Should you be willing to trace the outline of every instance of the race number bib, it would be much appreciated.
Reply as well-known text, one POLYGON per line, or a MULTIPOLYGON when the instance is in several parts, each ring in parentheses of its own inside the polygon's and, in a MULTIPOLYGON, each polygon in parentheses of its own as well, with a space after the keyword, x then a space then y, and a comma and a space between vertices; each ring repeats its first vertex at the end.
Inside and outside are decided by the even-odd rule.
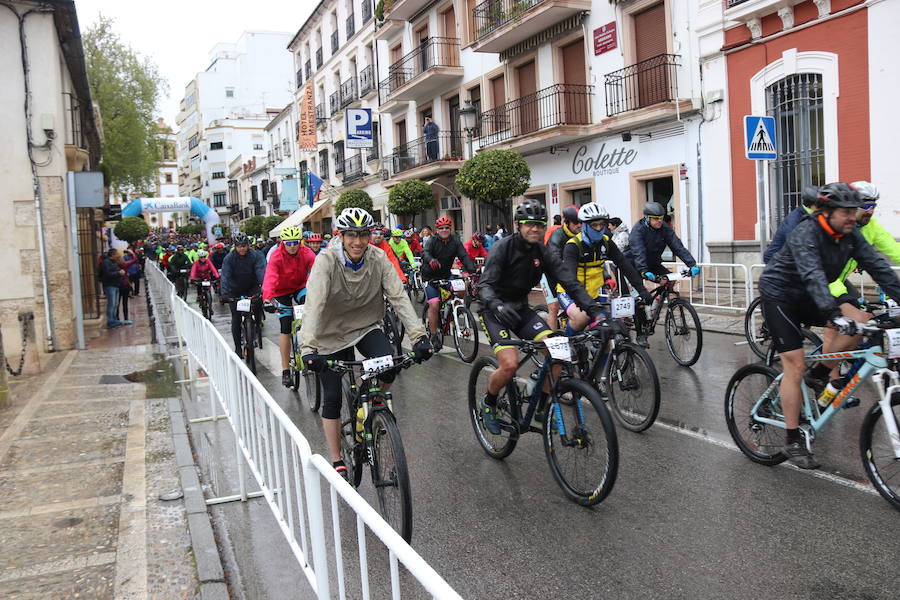
POLYGON ((364 371, 371 372, 377 371, 386 368, 392 367, 394 363, 392 356, 388 355, 385 356, 377 357, 361 361, 364 371))
POLYGON ((890 317, 896 317, 900 316, 900 305, 892 299, 887 299, 886 304, 888 309, 888 313, 890 317))
POLYGON ((635 305, 634 298, 629 296, 625 297, 621 297, 612 299, 611 306, 612 317, 615 319, 633 316, 635 312, 635 305))
POLYGON ((465 281, 461 279, 451 279, 450 282, 452 290, 456 292, 464 291, 466 288, 465 281))
POLYGON ((293 310, 294 320, 302 320, 304 312, 304 305, 294 305, 293 310))
POLYGON ((670 281, 678 281, 686 279, 689 279, 689 277, 686 277, 677 272, 674 272, 662 275, 670 281))
POLYGON ((885 331, 885 344, 887 353, 889 358, 900 358, 900 329, 890 329, 885 331))
POLYGON ((459 269, 457 269, 453 268, 455 269, 451 269, 451 275, 458 276, 461 274, 461 270, 459 269))
POLYGON ((561 337, 554 337, 546 338, 543 340, 552 358, 559 360, 571 361, 571 352, 568 338, 559 336, 561 337))
POLYGON ((237 311, 244 312, 250 312, 251 308, 251 301, 248 297, 243 299, 238 300, 236 307, 237 311))
POLYGON ((211 282, 209 281, 202 281, 201 283, 202 287, 209 287, 211 286, 211 282))

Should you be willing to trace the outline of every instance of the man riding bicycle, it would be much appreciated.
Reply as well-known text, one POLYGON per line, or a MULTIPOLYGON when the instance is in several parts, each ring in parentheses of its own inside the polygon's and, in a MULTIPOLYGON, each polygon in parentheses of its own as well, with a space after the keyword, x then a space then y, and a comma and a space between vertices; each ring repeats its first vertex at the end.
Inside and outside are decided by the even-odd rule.
POLYGON ((170 256, 167 263, 168 275, 169 279, 175 283, 179 287, 178 291, 179 295, 186 294, 186 289, 181 289, 181 285, 186 286, 187 280, 186 276, 182 278, 182 270, 190 271, 192 262, 185 252, 183 245, 177 245, 174 253, 170 256))
MULTIPOLYGON (((652 201, 645 204, 643 211, 644 217, 635 224, 629 236, 629 246, 624 254, 635 266, 645 279, 652 282, 658 282, 670 272, 662 263, 662 254, 667 246, 689 269, 692 278, 701 272, 693 256, 684 246, 672 227, 664 222, 666 211, 660 203, 652 201)), ((645 315, 642 311, 635 311, 635 322, 637 329, 637 343, 645 347, 649 347, 644 327, 645 315)), ((646 309, 650 309, 649 304, 646 309)))
MULTIPOLYGON (((568 205, 562 211, 562 225, 553 231, 547 239, 546 244, 553 254, 562 261, 564 245, 582 230, 582 222, 578 219, 579 209, 574 205, 568 205)), ((548 308, 548 325, 555 331, 558 327, 558 315, 560 307, 556 293, 558 282, 550 280, 545 274, 541 281, 541 286, 544 290, 548 308)))
MULTIPOLYGON (((347 478, 347 468, 340 455, 341 375, 329 370, 327 363, 331 360, 354 360, 354 347, 367 358, 392 355, 392 346, 380 327, 384 317, 385 297, 389 300, 415 342, 413 346, 417 361, 427 360, 432 354, 431 345, 394 268, 382 250, 368 243, 374 222, 369 213, 353 206, 343 210, 336 220, 340 236, 340 244, 331 244, 316 260, 308 282, 306 307, 301 335, 301 355, 304 366, 318 373, 323 393, 322 419, 326 440, 335 470, 347 478)), ((386 391, 396 375, 392 370, 377 376, 386 391)))
POLYGON ((802 469, 816 469, 819 465, 811 452, 811 441, 803 436, 799 427, 802 398, 800 382, 806 370, 801 329, 803 325, 829 326, 835 332, 826 333, 828 337, 837 334, 834 341, 835 347, 847 347, 842 335, 852 337, 860 333, 859 323, 843 315, 843 308, 829 290, 828 282, 835 281, 850 258, 857 261, 894 300, 900 300, 900 282, 887 263, 866 240, 856 226, 857 212, 862 203, 856 191, 845 183, 834 183, 824 186, 819 193, 819 207, 810 218, 801 221, 788 237, 785 245, 768 264, 759 281, 763 317, 781 359, 784 374, 780 383, 780 396, 787 432, 783 452, 789 461, 802 469))
POLYGON ((436 220, 436 235, 430 237, 423 248, 421 272, 422 279, 426 282, 425 295, 428 308, 429 330, 436 351, 442 347, 442 337, 437 332, 441 299, 441 288, 432 282, 440 280, 449 280, 451 276, 451 269, 455 259, 459 260, 466 272, 473 274, 476 270, 476 266, 457 237, 452 234, 452 220, 444 215, 436 220))
MULTIPOLYGON (((198 251, 198 260, 193 263, 190 274, 190 282, 212 281, 219 278, 219 273, 212 261, 208 259, 208 253, 205 249, 198 251)), ((200 298, 200 292, 198 289, 197 296, 198 303, 200 298)), ((209 310, 212 310, 211 305, 209 310)))
MULTIPOLYGON (((220 298, 231 298, 250 297, 259 293, 264 279, 266 264, 264 256, 259 252, 250 248, 250 242, 246 234, 239 232, 232 236, 234 250, 225 257, 220 275, 220 298)), ((235 304, 230 302, 231 318, 231 330, 236 354, 241 354, 241 323, 242 317, 235 304)))
POLYGON ((382 250, 386 255, 388 259, 394 267, 403 284, 407 282, 407 277, 400 265, 398 258, 395 254, 389 243, 385 239, 386 228, 380 223, 376 223, 371 227, 370 244, 382 250))
MULTIPOLYGON (((577 306, 593 319, 600 315, 600 307, 594 303, 574 273, 564 269, 559 258, 542 243, 547 216, 543 203, 534 199, 526 199, 515 210, 514 217, 517 227, 517 232, 494 243, 488 256, 479 283, 479 296, 483 308, 480 313, 482 324, 496 355, 499 366, 489 379, 487 392, 482 400, 482 419, 485 427, 494 435, 499 435, 501 431, 496 414, 497 399, 500 392, 515 375, 518 365, 518 354, 515 347, 503 344, 515 333, 520 339, 539 340, 553 333, 548 325, 528 304, 528 295, 544 273, 558 281, 577 306)), ((549 381, 545 381, 545 393, 549 388, 549 381)))
POLYGON ((477 232, 472 235, 470 240, 464 243, 464 247, 468 255, 474 263, 479 258, 485 259, 487 255, 487 251, 484 247, 484 241, 485 237, 483 233, 477 232))
POLYGON ((262 296, 264 301, 271 304, 271 312, 278 311, 280 330, 279 343, 282 371, 282 384, 286 387, 293 386, 289 368, 291 349, 291 329, 294 318, 292 305, 305 303, 306 286, 316 255, 308 248, 302 245, 303 231, 297 226, 286 226, 280 233, 280 243, 271 254, 265 272, 262 288, 262 296))
POLYGON ((391 238, 389 241, 390 246, 400 262, 401 268, 406 272, 415 265, 414 255, 407 241, 403 238, 403 234, 402 230, 398 228, 391 229, 391 238))
POLYGON ((320 234, 316 233, 312 233, 306 241, 306 245, 316 256, 320 253, 323 248, 323 238, 320 234))

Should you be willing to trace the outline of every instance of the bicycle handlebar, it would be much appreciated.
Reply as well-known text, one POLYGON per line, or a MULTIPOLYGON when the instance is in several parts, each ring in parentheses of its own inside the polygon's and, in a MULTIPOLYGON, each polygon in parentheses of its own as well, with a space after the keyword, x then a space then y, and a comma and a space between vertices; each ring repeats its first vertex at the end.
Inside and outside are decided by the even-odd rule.
MULTIPOLYGON (((391 356, 393 364, 391 366, 387 366, 371 371, 366 371, 366 374, 376 375, 390 370, 407 368, 414 363, 414 352, 410 352, 401 355, 391 356)), ((365 361, 353 361, 329 360, 327 363, 328 368, 333 371, 341 374, 356 370, 360 370, 365 361)))

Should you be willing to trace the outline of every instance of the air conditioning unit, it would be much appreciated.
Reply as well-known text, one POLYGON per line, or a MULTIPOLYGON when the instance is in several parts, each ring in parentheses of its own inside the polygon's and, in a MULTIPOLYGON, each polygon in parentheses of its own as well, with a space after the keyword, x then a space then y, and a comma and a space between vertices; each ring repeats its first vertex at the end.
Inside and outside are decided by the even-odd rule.
POLYGON ((441 196, 440 199, 441 211, 456 210, 461 210, 461 202, 459 198, 452 196, 441 196))

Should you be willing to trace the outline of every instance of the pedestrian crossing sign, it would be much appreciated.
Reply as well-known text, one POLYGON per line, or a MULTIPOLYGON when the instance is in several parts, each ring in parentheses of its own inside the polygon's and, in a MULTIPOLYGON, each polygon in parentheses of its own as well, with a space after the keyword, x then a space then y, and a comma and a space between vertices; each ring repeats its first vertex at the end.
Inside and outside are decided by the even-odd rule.
POLYGON ((773 160, 777 158, 777 151, 775 143, 775 117, 744 115, 745 151, 746 158, 753 160, 773 160))

